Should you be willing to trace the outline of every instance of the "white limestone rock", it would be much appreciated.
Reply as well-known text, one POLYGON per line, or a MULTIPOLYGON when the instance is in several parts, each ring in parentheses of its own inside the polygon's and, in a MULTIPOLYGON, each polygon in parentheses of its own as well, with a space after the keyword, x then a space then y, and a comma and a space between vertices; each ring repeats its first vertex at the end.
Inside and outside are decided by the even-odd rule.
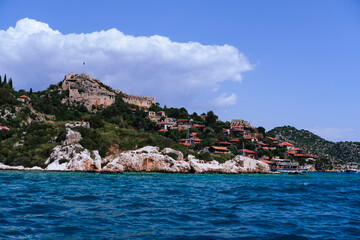
POLYGON ((80 144, 73 144, 66 146, 60 145, 55 147, 47 160, 44 164, 48 164, 45 170, 54 171, 101 171, 101 158, 97 150, 92 152, 92 153, 88 150, 83 148, 80 144))
POLYGON ((124 152, 114 156, 107 157, 108 163, 104 168, 104 170, 110 171, 117 168, 122 164, 124 171, 133 172, 157 172, 180 173, 185 173, 190 171, 190 166, 187 162, 183 161, 177 161, 170 157, 162 154, 158 152, 158 147, 147 146, 143 148, 136 150, 124 152))
POLYGON ((179 158, 175 159, 179 161, 184 160, 184 156, 183 156, 182 152, 169 148, 164 148, 161 152, 161 153, 166 154, 170 153, 174 153, 178 155, 178 157, 179 158))
POLYGON ((67 131, 66 138, 63 142, 63 145, 69 145, 71 144, 80 142, 82 139, 82 138, 80 133, 69 128, 66 128, 67 131))

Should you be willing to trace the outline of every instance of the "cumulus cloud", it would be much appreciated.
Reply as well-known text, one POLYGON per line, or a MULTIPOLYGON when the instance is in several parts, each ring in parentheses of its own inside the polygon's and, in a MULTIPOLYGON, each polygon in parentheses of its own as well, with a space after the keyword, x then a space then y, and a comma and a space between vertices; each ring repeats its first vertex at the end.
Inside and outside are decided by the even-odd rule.
MULTIPOLYGON (((228 45, 203 45, 197 42, 180 43, 172 41, 167 37, 155 35, 147 37, 126 35, 117 29, 82 34, 64 34, 51 28, 48 24, 31 19, 25 18, 18 21, 15 27, 10 27, 6 30, 0 30, 0 74, 6 73, 14 79, 15 87, 27 89, 31 87, 38 90, 45 89, 49 84, 61 81, 66 73, 73 72, 85 72, 94 76, 112 87, 129 93, 156 96, 161 103, 172 104, 191 104, 192 96, 206 95, 219 89, 224 81, 241 82, 243 72, 251 70, 252 66, 244 55, 235 47, 228 45)), ((212 102, 217 106, 232 105, 236 100, 236 95, 222 94, 212 102)))
POLYGON ((354 135, 354 129, 350 128, 321 128, 317 126, 315 128, 308 130, 328 140, 335 141, 339 141, 339 140, 348 138, 354 135))
POLYGON ((208 105, 211 107, 217 108, 231 106, 236 104, 237 97, 235 93, 233 93, 230 95, 227 94, 227 93, 223 93, 214 99, 208 102, 208 105))

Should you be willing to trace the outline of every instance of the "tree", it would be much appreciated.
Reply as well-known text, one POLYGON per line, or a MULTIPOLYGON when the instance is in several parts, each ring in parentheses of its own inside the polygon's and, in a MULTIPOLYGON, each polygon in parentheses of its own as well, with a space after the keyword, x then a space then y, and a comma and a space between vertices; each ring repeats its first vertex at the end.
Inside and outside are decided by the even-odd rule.
POLYGON ((31 87, 30 90, 30 96, 33 92, 33 91, 31 87))
POLYGON ((3 81, 4 85, 7 83, 7 78, 5 73, 4 78, 4 83, 3 81))
POLYGON ((8 83, 12 90, 13 88, 13 81, 11 77, 10 76, 9 82, 10 83, 8 83))
POLYGON ((4 85, 2 83, 2 78, 0 74, 0 86, 4 85))
POLYGON ((263 137, 265 137, 265 132, 266 132, 264 127, 260 126, 257 128, 257 132, 261 134, 262 134, 263 137))
POLYGON ((207 111, 207 115, 205 119, 205 122, 207 126, 215 124, 218 118, 218 116, 214 114, 214 112, 213 111, 209 111, 208 113, 207 111))

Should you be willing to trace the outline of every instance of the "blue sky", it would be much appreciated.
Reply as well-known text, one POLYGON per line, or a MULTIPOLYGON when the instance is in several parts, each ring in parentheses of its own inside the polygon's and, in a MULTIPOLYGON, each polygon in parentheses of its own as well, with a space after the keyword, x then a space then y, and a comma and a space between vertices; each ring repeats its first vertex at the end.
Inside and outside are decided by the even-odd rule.
POLYGON ((38 90, 45 89, 49 84, 60 81, 65 74, 72 71, 86 71, 116 88, 132 93, 156 96, 159 103, 179 107, 184 106, 192 111, 203 112, 212 109, 224 120, 239 118, 251 121, 256 126, 263 126, 268 130, 277 126, 290 125, 300 129, 308 129, 329 140, 336 141, 360 141, 360 93, 360 1, 164 1, 0 1, 0 69, 1 75, 13 76, 15 87, 28 89, 30 85, 38 90), (60 38, 33 34, 26 44, 22 34, 12 35, 8 30, 11 26, 18 32, 37 24, 43 29, 43 24, 48 24, 46 31, 59 30, 51 36, 58 36, 70 43, 72 52, 57 52, 54 43, 60 38), (112 53, 113 42, 121 36, 120 32, 128 37, 131 50, 112 53), (83 67, 68 60, 76 58, 71 54, 76 54, 90 63, 83 67), (78 46, 76 42, 81 33, 90 34, 96 32, 97 36, 91 35, 78 46), (37 37, 41 38, 43 48, 34 48, 37 37), (16 27, 17 22, 25 17, 35 21, 24 21, 16 27), (94 52, 92 58, 83 52, 88 49, 94 52), (92 41, 104 46, 97 50, 92 41), (103 60, 95 66, 94 57, 103 60), (147 57, 140 62, 142 50, 147 57), (103 32, 113 28, 118 31, 103 32), (161 38, 150 38, 155 35, 161 38))

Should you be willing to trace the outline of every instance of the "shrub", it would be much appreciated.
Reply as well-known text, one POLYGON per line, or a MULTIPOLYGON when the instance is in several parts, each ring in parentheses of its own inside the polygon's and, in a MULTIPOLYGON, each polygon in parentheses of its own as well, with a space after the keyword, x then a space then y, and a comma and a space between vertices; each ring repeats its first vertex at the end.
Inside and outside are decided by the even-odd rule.
POLYGON ((166 155, 174 159, 175 160, 179 159, 178 158, 178 155, 176 153, 170 152, 171 153, 167 153, 166 155))

